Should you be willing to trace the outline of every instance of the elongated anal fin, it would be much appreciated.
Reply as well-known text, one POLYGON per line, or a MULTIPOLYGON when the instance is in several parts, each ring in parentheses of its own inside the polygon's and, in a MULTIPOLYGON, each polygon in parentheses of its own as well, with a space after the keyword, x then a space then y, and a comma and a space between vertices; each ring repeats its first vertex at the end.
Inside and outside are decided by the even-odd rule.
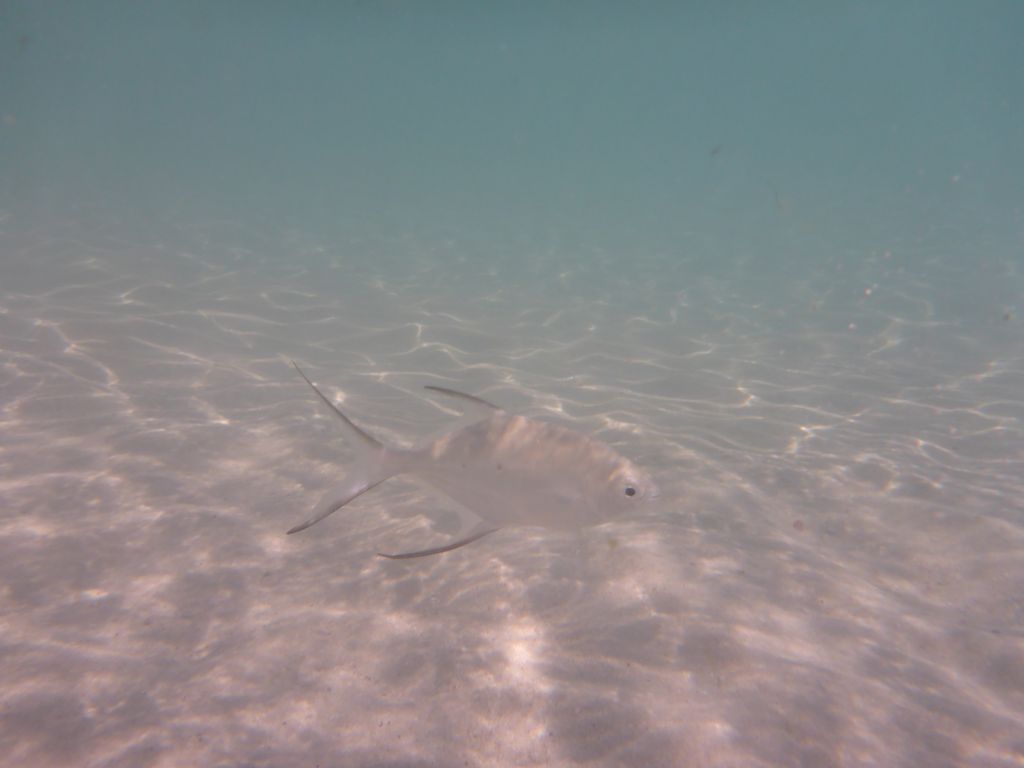
POLYGON ((451 389, 443 387, 431 385, 427 385, 423 388, 433 391, 458 399, 460 399, 481 407, 491 410, 502 410, 500 407, 481 398, 451 389))
POLYGON ((498 528, 492 528, 480 531, 466 537, 462 538, 443 546, 422 550, 410 552, 393 554, 377 553, 378 556, 390 559, 409 559, 429 556, 448 552, 470 544, 486 536, 501 529, 498 528))

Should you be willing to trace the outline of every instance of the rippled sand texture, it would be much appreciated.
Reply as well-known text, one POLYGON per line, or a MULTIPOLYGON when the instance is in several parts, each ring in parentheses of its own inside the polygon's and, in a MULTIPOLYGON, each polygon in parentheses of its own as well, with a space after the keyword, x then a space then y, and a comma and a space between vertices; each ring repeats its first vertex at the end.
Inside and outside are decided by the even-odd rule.
POLYGON ((217 233, 135 241, 110 231, 69 226, 0 236, 0 755, 11 765, 678 766, 1009 766, 1024 762, 1024 359, 1020 274, 979 245, 969 260, 910 242, 764 269, 688 261, 685 255, 643 258, 624 271, 616 254, 492 249, 408 240, 322 244, 217 233), (391 563, 373 553, 441 544, 458 526, 450 503, 408 480, 392 480, 304 534, 286 537, 351 458, 335 427, 287 362, 295 358, 360 424, 393 443, 429 435, 452 420, 451 403, 425 398, 425 383, 461 388, 528 414, 593 432, 657 474, 665 504, 640 518, 574 535, 535 529, 507 530, 443 557, 391 563))

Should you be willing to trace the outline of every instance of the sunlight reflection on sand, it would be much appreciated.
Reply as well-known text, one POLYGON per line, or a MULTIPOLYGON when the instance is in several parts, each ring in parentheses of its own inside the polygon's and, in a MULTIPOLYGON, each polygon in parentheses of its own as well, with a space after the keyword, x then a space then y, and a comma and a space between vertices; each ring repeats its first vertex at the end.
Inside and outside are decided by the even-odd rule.
POLYGON ((1024 361, 1019 321, 953 308, 952 296, 1008 277, 904 270, 900 255, 865 255, 854 275, 804 268, 771 295, 740 272, 715 278, 678 263, 650 281, 639 270, 624 302, 620 276, 596 262, 592 273, 537 258, 508 269, 501 253, 485 268, 445 265, 428 249, 368 262, 362 252, 299 250, 284 259, 262 241, 138 242, 69 226, 58 232, 3 233, 0 290, 0 499, 4 681, 0 729, 10 762, 27 765, 320 764, 360 765, 1009 764, 1022 759, 1024 696, 1024 539, 1020 478, 1024 476, 1024 361), (573 535, 533 529, 507 530, 440 558, 392 563, 373 554, 441 543, 455 528, 450 502, 405 479, 390 481, 304 536, 284 537, 352 455, 287 363, 294 358, 372 432, 398 445, 446 427, 451 410, 422 396, 423 384, 458 387, 516 410, 590 431, 655 472, 665 502, 651 515, 573 535))

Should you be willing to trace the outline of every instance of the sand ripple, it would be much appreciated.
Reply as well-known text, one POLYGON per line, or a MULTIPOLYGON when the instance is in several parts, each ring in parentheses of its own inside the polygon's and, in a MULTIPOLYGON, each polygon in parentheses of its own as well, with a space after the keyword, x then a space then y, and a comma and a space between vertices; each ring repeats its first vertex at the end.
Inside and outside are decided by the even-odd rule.
POLYGON ((693 263, 646 260, 624 278, 609 255, 574 259, 496 251, 462 260, 413 242, 371 248, 184 232, 158 243, 69 224, 57 230, 0 233, 0 617, 4 678, 0 735, 8 762, 25 765, 684 765, 1008 765, 1020 761, 1024 717, 1024 508, 1024 349, 1019 318, 985 296, 1021 297, 1020 277, 994 263, 974 272, 926 262, 908 247, 862 254, 841 274, 830 260, 781 268, 774 286, 741 271, 714 274, 693 263), (336 431, 287 364, 295 358, 361 423, 396 443, 431 433, 451 421, 449 406, 423 397, 425 383, 458 387, 534 416, 557 419, 606 439, 657 474, 666 503, 648 516, 572 536, 534 529, 510 530, 440 558, 409 562, 383 561, 373 552, 439 543, 457 527, 450 503, 398 478, 304 536, 284 537, 350 458, 336 431))

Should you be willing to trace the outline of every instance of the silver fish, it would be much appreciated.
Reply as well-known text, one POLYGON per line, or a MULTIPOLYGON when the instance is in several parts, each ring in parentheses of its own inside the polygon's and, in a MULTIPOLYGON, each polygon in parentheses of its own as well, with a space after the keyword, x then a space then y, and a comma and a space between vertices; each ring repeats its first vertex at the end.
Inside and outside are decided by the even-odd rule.
POLYGON ((506 526, 535 526, 570 530, 618 519, 658 496, 658 489, 649 474, 602 442, 566 428, 506 412, 483 399, 434 385, 425 388, 460 400, 470 413, 479 412, 480 419, 446 434, 419 449, 403 450, 388 448, 354 424, 293 362, 300 375, 340 420, 344 432, 357 453, 357 460, 343 482, 325 493, 309 519, 286 532, 292 534, 305 530, 388 478, 403 473, 414 475, 451 498, 473 514, 461 534, 445 546, 397 554, 377 553, 392 560, 419 557, 450 551, 475 541, 506 526))

